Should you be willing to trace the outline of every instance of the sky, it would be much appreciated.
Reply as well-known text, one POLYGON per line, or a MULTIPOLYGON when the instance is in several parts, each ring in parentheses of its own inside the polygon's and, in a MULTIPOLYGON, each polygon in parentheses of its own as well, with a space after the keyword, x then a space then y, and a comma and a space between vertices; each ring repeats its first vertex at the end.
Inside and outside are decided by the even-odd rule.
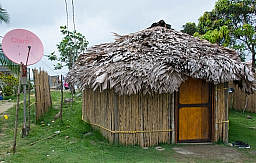
MULTIPOLYGON (((206 11, 211 11, 214 7, 216 0, 195 0, 191 1, 187 0, 128 0, 130 1, 112 0, 105 1, 101 0, 74 0, 74 6, 76 30, 84 35, 89 42, 88 47, 107 42, 113 42, 114 40, 113 32, 123 35, 139 31, 151 26, 152 23, 157 22, 162 19, 176 30, 181 30, 183 25, 187 22, 197 22, 198 18, 206 11)), ((36 64, 30 67, 33 68, 40 68, 47 71, 51 75, 65 74, 68 72, 67 68, 58 71, 54 70, 54 63, 47 60, 47 55, 54 51, 57 51, 56 44, 61 41, 62 37, 59 28, 59 26, 68 24, 65 9, 65 0, 0 0, 1 7, 7 10, 10 16, 10 22, 7 24, 0 24, 0 36, 4 36, 10 30, 18 28, 29 30, 37 35, 41 40, 44 46, 44 57, 36 64)), ((68 28, 73 31, 72 10, 71 0, 67 0, 69 21, 68 28)))

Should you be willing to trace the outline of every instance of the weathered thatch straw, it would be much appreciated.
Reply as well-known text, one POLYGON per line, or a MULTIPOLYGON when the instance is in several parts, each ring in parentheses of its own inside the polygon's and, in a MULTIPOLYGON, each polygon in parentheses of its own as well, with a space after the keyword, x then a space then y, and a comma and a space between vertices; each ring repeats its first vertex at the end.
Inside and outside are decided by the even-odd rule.
POLYGON ((180 86, 188 77, 204 79, 215 84, 233 81, 237 81, 244 91, 250 93, 255 89, 253 74, 246 65, 241 62, 237 53, 233 50, 210 43, 180 32, 162 27, 157 26, 127 35, 121 36, 116 34, 117 37, 115 42, 102 44, 91 47, 85 54, 81 54, 74 67, 68 74, 68 81, 76 84, 83 89, 90 88, 104 90, 108 88, 113 89, 120 94, 137 94, 138 92, 149 93, 172 93, 177 90, 180 86))

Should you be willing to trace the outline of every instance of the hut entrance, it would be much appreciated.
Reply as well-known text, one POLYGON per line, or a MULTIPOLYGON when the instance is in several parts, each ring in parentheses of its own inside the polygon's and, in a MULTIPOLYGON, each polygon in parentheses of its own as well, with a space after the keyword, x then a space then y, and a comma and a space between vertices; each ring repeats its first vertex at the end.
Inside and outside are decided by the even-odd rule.
POLYGON ((191 78, 181 85, 177 98, 178 105, 177 110, 177 142, 207 142, 211 141, 211 127, 212 123, 211 118, 211 88, 210 84, 205 81, 198 79, 193 79, 191 78))

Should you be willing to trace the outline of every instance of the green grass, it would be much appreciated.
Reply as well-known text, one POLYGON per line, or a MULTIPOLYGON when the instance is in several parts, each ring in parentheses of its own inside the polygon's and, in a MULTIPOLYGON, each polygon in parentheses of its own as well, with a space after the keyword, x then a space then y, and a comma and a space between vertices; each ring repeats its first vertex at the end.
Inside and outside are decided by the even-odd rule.
MULTIPOLYGON (((21 138, 20 133, 22 126, 23 116, 23 110, 20 108, 19 115, 19 132, 17 142, 17 151, 15 155, 10 153, 13 140, 13 132, 15 109, 13 108, 8 111, 9 119, 5 121, 0 115, 0 162, 3 160, 7 162, 59 162, 63 163, 76 162, 178 162, 185 161, 184 158, 178 158, 172 148, 177 146, 180 147, 184 145, 160 145, 166 149, 163 151, 158 151, 153 147, 146 149, 136 146, 131 146, 111 145, 107 140, 103 138, 99 132, 93 131, 91 127, 83 121, 81 119, 81 97, 75 97, 75 101, 71 109, 71 104, 65 104, 63 114, 63 123, 59 119, 53 122, 55 114, 59 112, 60 100, 60 92, 52 92, 53 107, 47 115, 42 118, 39 122, 35 123, 34 105, 32 108, 32 121, 31 130, 29 136, 25 138, 21 138), (61 133, 48 139, 45 138, 54 135, 55 131, 59 131, 61 133), (90 131, 91 135, 85 135, 90 131), (31 142, 36 144, 31 146, 31 142)), ((230 142, 240 140, 250 144, 253 148, 249 150, 239 150, 245 155, 251 158, 256 158, 251 152, 255 151, 256 147, 256 131, 248 128, 256 126, 256 114, 250 114, 254 119, 247 119, 246 117, 249 113, 244 114, 234 111, 230 111, 230 131, 229 129, 230 142)), ((203 158, 194 157, 189 159, 189 161, 196 162, 214 162, 217 160, 207 160, 203 158)), ((65 91, 65 98, 72 96, 69 93, 65 91)))
MULTIPOLYGON (((8 142, 3 146, 0 145, 0 161, 4 160, 8 162, 79 162, 175 162, 173 156, 174 152, 172 149, 173 145, 162 145, 167 150, 163 151, 158 151, 153 148, 146 149, 136 146, 128 146, 128 147, 116 145, 112 145, 97 132, 93 132, 90 126, 81 120, 81 97, 77 97, 72 108, 70 104, 64 106, 63 121, 57 120, 52 122, 54 115, 60 110, 53 109, 37 124, 32 124, 29 136, 25 138, 20 138, 20 134, 18 137, 17 152, 15 155, 9 153, 11 148, 13 137, 13 133, 14 109, 9 110, 9 118, 7 121, 2 119, 0 121, 0 128, 5 128, 4 130, 5 136, 0 137, 0 142, 8 142), (61 131, 61 133, 51 138, 42 141, 38 141, 47 137, 53 135, 55 131, 61 131), (37 141, 39 142, 31 146, 30 144, 37 141), (89 131, 91 134, 86 136, 89 131)), ((58 109, 59 98, 59 94, 55 92, 52 92, 53 102, 54 100, 53 106, 58 109)), ((21 116, 19 118, 20 125, 19 130, 20 132, 21 128, 23 117, 21 116)), ((65 97, 70 97, 69 93, 65 93, 65 97)), ((22 110, 19 111, 22 116, 22 110)), ((36 117, 33 114, 33 119, 36 117)))
POLYGON ((254 157, 256 160, 256 152, 255 154, 256 148, 256 129, 251 129, 248 127, 256 127, 256 114, 254 113, 250 113, 246 112, 244 113, 232 110, 229 113, 230 126, 229 133, 229 140, 231 143, 235 141, 242 141, 249 144, 251 147, 251 149, 250 150, 246 149, 241 149, 241 151, 248 153, 250 157, 254 157), (247 117, 248 115, 252 117, 252 119, 248 119, 247 117), (252 154, 252 155, 249 154, 253 153, 252 154))

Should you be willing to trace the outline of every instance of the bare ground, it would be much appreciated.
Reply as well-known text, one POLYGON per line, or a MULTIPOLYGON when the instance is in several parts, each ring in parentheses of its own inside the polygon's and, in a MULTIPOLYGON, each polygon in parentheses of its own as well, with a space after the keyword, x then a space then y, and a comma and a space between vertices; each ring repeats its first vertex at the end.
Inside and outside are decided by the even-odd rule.
POLYGON ((203 162, 235 162, 233 163, 252 162, 256 160, 251 160, 248 156, 240 151, 240 152, 234 147, 229 147, 222 145, 213 145, 209 144, 211 145, 186 145, 173 148, 176 152, 175 157, 179 160, 183 162, 198 162, 199 159, 203 162))
POLYGON ((10 102, 6 100, 1 100, 0 103, 0 114, 6 111, 15 105, 15 103, 14 102, 10 102))

